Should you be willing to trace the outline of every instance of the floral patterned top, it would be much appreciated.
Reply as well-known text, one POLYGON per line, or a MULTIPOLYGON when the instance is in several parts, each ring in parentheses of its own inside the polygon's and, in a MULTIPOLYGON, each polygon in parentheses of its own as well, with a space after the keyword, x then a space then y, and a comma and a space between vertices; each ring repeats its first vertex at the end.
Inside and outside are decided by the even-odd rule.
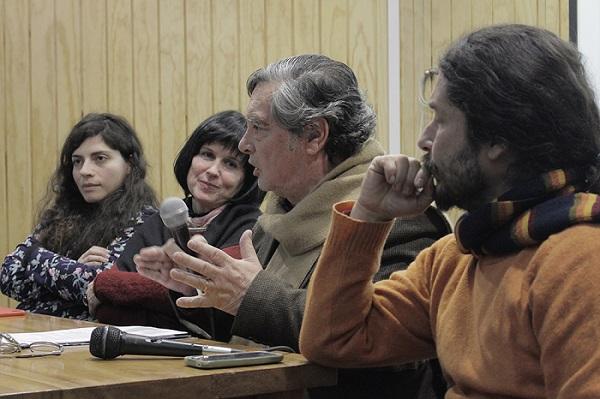
POLYGON ((39 227, 20 244, 16 248, 13 252, 6 256, 0 270, 0 289, 2 293, 20 302, 18 308, 33 312, 78 319, 90 319, 87 305, 86 292, 88 285, 99 273, 112 267, 114 263, 124 250, 127 242, 133 234, 136 226, 143 224, 146 219, 157 211, 152 207, 146 206, 137 214, 133 223, 123 231, 121 235, 113 240, 107 248, 109 252, 109 261, 101 265, 87 265, 48 250, 40 246, 35 237, 39 227))

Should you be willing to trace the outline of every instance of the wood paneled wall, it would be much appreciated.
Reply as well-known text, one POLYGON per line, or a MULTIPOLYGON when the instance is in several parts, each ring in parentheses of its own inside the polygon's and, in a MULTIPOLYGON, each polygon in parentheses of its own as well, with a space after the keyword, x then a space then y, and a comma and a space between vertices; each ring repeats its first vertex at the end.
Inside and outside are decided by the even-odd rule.
MULTIPOLYGON (((38 203, 45 192, 48 179, 55 167, 62 142, 73 124, 87 112, 111 112, 123 115, 134 125, 142 140, 151 167, 149 179, 161 197, 181 194, 172 174, 173 159, 181 144, 198 123, 212 113, 226 109, 246 110, 245 81, 249 73, 271 61, 293 54, 318 52, 347 63, 354 69, 364 90, 379 116, 377 136, 386 146, 388 141, 388 0, 0 0, 0 254, 7 253, 31 231, 38 203)), ((399 0, 400 37, 389 41, 400 45, 401 108, 399 112, 401 145, 404 152, 415 153, 419 111, 416 100, 417 81, 424 69, 434 64, 440 52, 451 40, 474 27, 493 23, 518 21, 546 27, 567 37, 568 0, 399 0)), ((8 300, 0 298, 0 306, 8 300)))
MULTIPOLYGON (((0 0, 0 116, 0 253, 7 253, 31 231, 38 203, 45 191, 48 179, 56 164, 60 147, 71 126, 85 113, 107 111, 123 115, 134 125, 142 139, 151 168, 150 181, 161 196, 182 195, 172 173, 173 160, 181 145, 197 124, 212 113, 226 109, 245 110, 247 99, 245 80, 251 72, 271 61, 294 54, 311 52, 322 53, 352 65, 378 112, 387 113, 386 73, 387 69, 387 0, 27 0, 0 0)), ((387 129, 383 128, 382 141, 387 141, 387 129)))

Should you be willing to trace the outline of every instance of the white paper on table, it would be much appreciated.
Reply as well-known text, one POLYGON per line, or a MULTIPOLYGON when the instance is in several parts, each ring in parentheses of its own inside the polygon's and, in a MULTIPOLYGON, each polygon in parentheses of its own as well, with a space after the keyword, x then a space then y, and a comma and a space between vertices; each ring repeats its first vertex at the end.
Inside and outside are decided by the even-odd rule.
MULTIPOLYGON (((28 347, 30 343, 42 341, 57 343, 67 346, 76 345, 85 345, 89 344, 91 333, 97 327, 85 327, 79 328, 27 333, 20 332, 12 333, 8 333, 23 347, 28 347)), ((118 328, 126 333, 139 335, 152 338, 161 338, 165 339, 174 338, 180 338, 190 336, 187 332, 183 331, 143 326, 119 326, 118 328)))

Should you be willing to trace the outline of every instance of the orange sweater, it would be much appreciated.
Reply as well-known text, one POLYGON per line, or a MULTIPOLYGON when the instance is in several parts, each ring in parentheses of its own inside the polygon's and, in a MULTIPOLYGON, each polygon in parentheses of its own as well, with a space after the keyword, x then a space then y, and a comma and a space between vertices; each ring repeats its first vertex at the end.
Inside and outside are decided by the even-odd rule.
POLYGON ((551 236, 538 247, 531 247, 511 255, 476 258, 459 252, 453 235, 446 236, 421 253, 407 270, 394 273, 389 279, 375 284, 371 282, 390 224, 359 222, 335 210, 330 233, 310 284, 300 340, 300 350, 309 360, 335 367, 350 367, 391 364, 438 356, 450 385, 446 398, 600 398, 600 227, 581 224, 551 236))

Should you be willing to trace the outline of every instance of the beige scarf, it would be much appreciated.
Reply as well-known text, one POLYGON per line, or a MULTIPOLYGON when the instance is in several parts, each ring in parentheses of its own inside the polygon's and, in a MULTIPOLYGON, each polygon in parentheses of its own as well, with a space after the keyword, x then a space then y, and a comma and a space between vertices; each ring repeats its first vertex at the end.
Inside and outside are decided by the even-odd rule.
POLYGON ((264 231, 278 241, 280 245, 267 267, 271 271, 297 286, 303 279, 318 257, 329 230, 331 210, 333 204, 340 201, 356 199, 359 193, 361 184, 370 163, 375 156, 384 154, 382 147, 375 139, 369 139, 359 153, 345 160, 328 173, 313 189, 308 195, 304 198, 291 210, 287 212, 281 207, 281 198, 271 193, 265 199, 265 213, 258 219, 258 223, 264 231))

